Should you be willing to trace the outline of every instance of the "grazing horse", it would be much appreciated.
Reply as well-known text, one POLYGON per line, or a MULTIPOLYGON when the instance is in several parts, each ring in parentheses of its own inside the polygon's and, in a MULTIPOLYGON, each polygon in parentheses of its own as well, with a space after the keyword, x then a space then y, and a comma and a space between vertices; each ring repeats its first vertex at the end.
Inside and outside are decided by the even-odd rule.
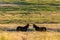
POLYGON ((27 24, 27 25, 23 27, 19 26, 17 27, 16 31, 27 31, 27 30, 29 26, 29 24, 27 24))
POLYGON ((36 31, 46 31, 47 30, 46 27, 39 27, 34 24, 33 25, 33 29, 34 27, 36 31))

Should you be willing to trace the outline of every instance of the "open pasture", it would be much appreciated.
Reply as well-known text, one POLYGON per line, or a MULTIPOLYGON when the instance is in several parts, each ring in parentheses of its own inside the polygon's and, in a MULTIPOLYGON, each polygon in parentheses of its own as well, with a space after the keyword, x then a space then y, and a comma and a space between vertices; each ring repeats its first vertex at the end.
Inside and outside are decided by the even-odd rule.
POLYGON ((0 32, 0 40, 60 40, 60 33, 58 32, 38 32, 34 31, 36 32, 0 32))
POLYGON ((8 11, 4 12, 0 11, 0 24, 8 24, 12 23, 16 24, 23 23, 38 23, 36 24, 43 23, 60 23, 60 12, 58 11, 59 12, 51 11, 29 11, 31 12, 27 11, 28 12, 24 11, 25 12, 21 11, 8 11))
MULTIPOLYGON (((18 33, 17 31, 6 31, 4 30, 4 31, 2 31, 0 30, 0 40, 60 40, 60 31, 56 31, 57 28, 59 28, 60 29, 59 25, 60 26, 60 24, 36 24, 37 26, 44 26, 47 27, 47 31, 46 32, 40 32, 40 31, 27 31, 27 32, 21 32, 20 30, 18 33), (54 29, 53 30, 50 30, 48 28, 54 29), (55 30, 54 30, 55 29, 55 30)), ((0 24, 0 28, 11 28, 12 29, 12 28, 15 28, 20 25, 20 26, 24 26, 25 24, 0 24)), ((32 27, 33 28, 32 24, 30 24, 30 27, 32 27)))

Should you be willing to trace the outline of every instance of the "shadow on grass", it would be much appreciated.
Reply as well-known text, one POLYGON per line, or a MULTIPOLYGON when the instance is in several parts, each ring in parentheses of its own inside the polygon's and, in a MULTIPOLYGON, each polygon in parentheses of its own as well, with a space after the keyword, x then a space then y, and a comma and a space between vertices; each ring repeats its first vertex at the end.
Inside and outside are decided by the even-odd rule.
POLYGON ((60 29, 58 28, 55 29, 51 28, 47 28, 48 31, 59 32, 60 32, 60 29))
MULTIPOLYGON (((2 27, 4 28, 0 27, 0 31, 4 31, 15 32, 19 32, 15 30, 17 29, 16 28, 12 28, 2 27)), ((47 28, 48 33, 49 32, 53 31, 54 32, 60 32, 60 29, 59 28, 53 29, 55 28, 47 28)), ((36 31, 34 28, 28 28, 26 32, 31 32, 36 31)), ((23 32, 23 31, 22 30, 22 32, 23 32)))
POLYGON ((0 30, 3 31, 16 31, 16 29, 12 28, 3 27, 2 29, 0 26, 0 30))
POLYGON ((23 5, 40 5, 36 3, 32 3, 24 2, 14 2, 11 4, 23 5))
MULTIPOLYGON (((20 32, 15 29, 17 28, 12 28, 2 27, 4 28, 0 27, 0 31, 4 31, 15 32, 20 32)), ((27 31, 20 31, 23 32, 27 32, 34 31, 34 29, 29 29, 28 27, 27 31)))

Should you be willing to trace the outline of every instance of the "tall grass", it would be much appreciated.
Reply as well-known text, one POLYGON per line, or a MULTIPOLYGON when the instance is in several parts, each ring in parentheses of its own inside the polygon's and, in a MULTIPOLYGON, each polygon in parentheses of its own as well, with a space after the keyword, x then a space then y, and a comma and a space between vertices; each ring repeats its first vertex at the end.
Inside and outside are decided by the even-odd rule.
POLYGON ((0 40, 59 40, 60 38, 60 34, 59 36, 60 33, 56 32, 1 32, 0 35, 1 33, 0 38, 0 40), (13 36, 13 37, 12 38, 12 36, 13 36))
POLYGON ((24 13, 26 12, 20 13, 21 12, 17 13, 18 12, 14 13, 9 13, 11 12, 7 13, 8 12, 4 13, 2 13, 4 12, 0 13, 0 24, 4 24, 7 23, 5 24, 13 23, 17 23, 15 24, 22 23, 60 23, 60 17, 59 19, 60 15, 59 14, 60 12, 58 12, 52 11, 54 12, 48 11, 39 11, 41 12, 37 11, 39 12, 33 12, 27 13, 29 12, 24 13))

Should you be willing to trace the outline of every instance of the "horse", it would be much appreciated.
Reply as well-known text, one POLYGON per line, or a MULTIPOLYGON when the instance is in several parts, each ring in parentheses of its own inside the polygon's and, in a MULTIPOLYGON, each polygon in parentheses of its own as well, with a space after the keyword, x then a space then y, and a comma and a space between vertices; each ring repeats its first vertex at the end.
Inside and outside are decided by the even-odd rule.
POLYGON ((27 31, 27 30, 29 26, 29 24, 25 25, 27 26, 21 27, 23 26, 19 26, 15 29, 18 31, 27 31))
POLYGON ((46 31, 48 29, 45 27, 38 27, 37 25, 33 24, 33 29, 34 27, 36 31, 46 31))

